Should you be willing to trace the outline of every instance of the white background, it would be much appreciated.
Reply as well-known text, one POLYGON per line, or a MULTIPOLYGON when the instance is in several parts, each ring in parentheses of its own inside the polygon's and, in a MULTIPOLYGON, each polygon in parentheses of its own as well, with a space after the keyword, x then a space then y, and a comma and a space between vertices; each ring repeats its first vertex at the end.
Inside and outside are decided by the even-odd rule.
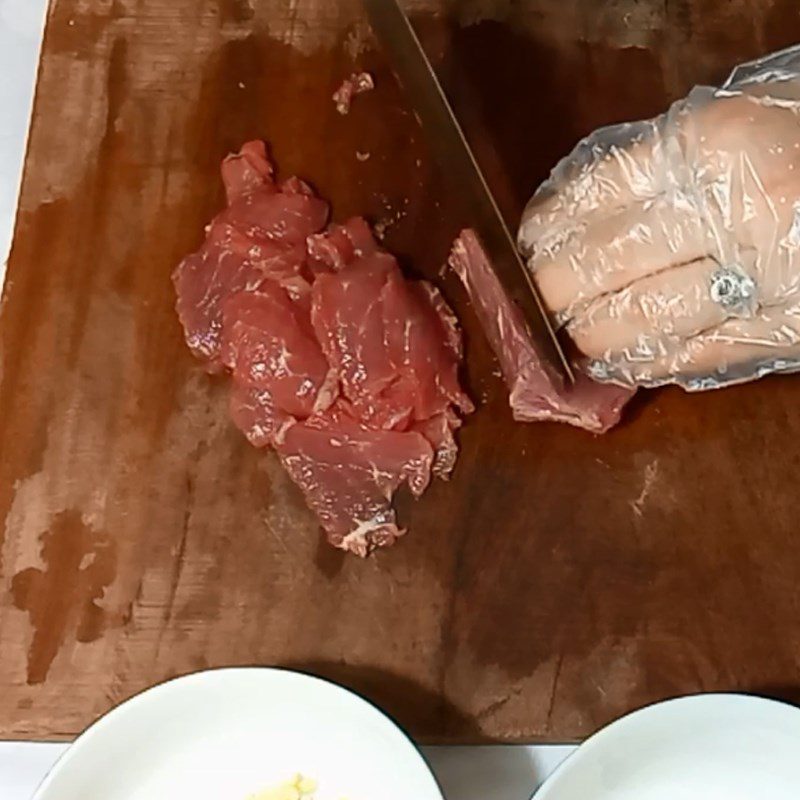
MULTIPOLYGON (((46 0, 0 0, 0 169, 0 284, 4 278, 7 255, 12 236, 42 33, 46 0)), ((449 800, 527 800, 538 785, 573 748, 552 746, 548 747, 450 747, 426 748, 425 752, 433 766, 449 800)), ((29 800, 36 786, 64 749, 64 744, 0 743, 0 800, 29 800)))

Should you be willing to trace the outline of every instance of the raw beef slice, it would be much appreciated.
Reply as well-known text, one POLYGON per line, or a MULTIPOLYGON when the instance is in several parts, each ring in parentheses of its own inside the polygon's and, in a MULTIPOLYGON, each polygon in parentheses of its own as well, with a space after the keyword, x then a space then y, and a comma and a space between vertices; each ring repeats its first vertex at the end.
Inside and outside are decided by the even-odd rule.
POLYGON ((313 195, 304 184, 287 182, 282 187, 274 184, 263 146, 247 145, 239 155, 226 160, 223 169, 229 206, 209 226, 205 243, 198 252, 185 259, 174 273, 178 312, 190 349, 214 372, 223 368, 220 359, 224 301, 237 292, 254 290, 267 278, 297 295, 310 291, 308 280, 306 242, 308 236, 321 230, 327 222, 328 205, 313 195))
POLYGON ((401 535, 391 503, 394 492, 404 483, 419 497, 432 477, 447 478, 455 465, 457 447, 454 434, 473 405, 457 381, 462 354, 460 333, 454 316, 436 288, 426 282, 405 280, 394 257, 379 248, 368 225, 360 218, 326 228, 328 205, 297 177, 277 183, 263 143, 252 142, 225 160, 221 168, 229 206, 210 223, 203 247, 183 261, 173 274, 179 315, 189 347, 211 372, 228 371, 232 379, 231 416, 254 447, 274 447, 287 471, 303 493, 333 545, 361 555, 394 542, 401 535))
POLYGON ((555 386, 542 366, 542 362, 519 309, 505 293, 475 233, 465 229, 454 244, 449 262, 466 287, 488 340, 500 363, 502 373, 510 392, 510 403, 515 420, 523 421, 560 421, 597 433, 605 432, 618 423, 623 408, 635 390, 595 382, 575 364, 576 382, 571 386, 563 389, 555 386))

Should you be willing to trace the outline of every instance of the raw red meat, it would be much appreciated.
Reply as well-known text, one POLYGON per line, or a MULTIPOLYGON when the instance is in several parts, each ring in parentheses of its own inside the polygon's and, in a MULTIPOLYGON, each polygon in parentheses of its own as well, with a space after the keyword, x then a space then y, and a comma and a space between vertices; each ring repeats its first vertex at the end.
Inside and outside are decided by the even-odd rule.
POLYGON ((363 406, 366 414, 374 399, 396 379, 397 374, 393 364, 388 360, 383 339, 384 317, 381 293, 391 270, 397 266, 391 254, 380 252, 355 261, 336 273, 322 274, 317 277, 312 288, 313 303, 312 323, 327 358, 340 376, 344 395, 352 402, 363 406))
POLYGON ((305 418, 330 406, 338 393, 338 378, 327 362, 310 323, 309 305, 300 301, 293 301, 287 291, 274 281, 265 280, 255 290, 236 293, 224 302, 222 341, 222 362, 232 370, 236 384, 268 391, 276 406, 299 418, 305 418))
POLYGON ((395 270, 384 289, 382 297, 384 309, 387 350, 399 376, 393 388, 395 396, 413 398, 413 420, 427 420, 445 413, 453 405, 465 414, 474 411, 473 404, 461 389, 458 378, 458 369, 461 358, 461 338, 454 340, 453 316, 436 289, 429 284, 405 282, 399 270, 395 270), (436 348, 429 347, 431 340, 442 343, 436 348))
POLYGON ((181 263, 174 273, 178 311, 190 349, 213 371, 228 369, 232 376, 231 416, 253 445, 273 448, 317 515, 332 544, 362 555, 401 536, 390 500, 404 482, 417 497, 424 492, 432 474, 447 479, 458 455, 454 433, 462 423, 456 412, 469 413, 474 407, 457 380, 463 351, 457 321, 437 289, 426 282, 405 281, 394 257, 379 248, 367 223, 360 218, 325 228, 329 208, 297 177, 276 184, 264 144, 247 143, 238 154, 225 159, 222 170, 229 206, 210 224, 204 245, 181 263))
POLYGON ((618 423, 623 408, 635 390, 594 382, 576 366, 576 382, 563 391, 554 385, 541 365, 541 361, 519 310, 506 295, 474 232, 465 229, 453 245, 450 262, 467 289, 489 342, 497 358, 510 393, 510 403, 514 418, 520 421, 560 421, 597 433, 603 433, 618 423))
POLYGON ((272 187, 273 167, 267 156, 266 146, 263 142, 258 141, 245 144, 239 153, 231 155, 224 161, 221 169, 223 181, 225 186, 228 205, 232 205, 236 199, 262 187, 272 187))
POLYGON ((364 430, 356 423, 345 427, 335 423, 328 429, 318 429, 305 422, 291 426, 276 447, 285 468, 304 493, 307 503, 314 510, 333 545, 363 556, 375 548, 393 544, 404 532, 397 526, 394 512, 388 500, 402 483, 406 483, 415 496, 421 496, 429 483, 434 456, 431 445, 420 433, 364 430))
POLYGON ((259 448, 268 446, 281 439, 286 429, 295 423, 294 417, 277 408, 269 391, 265 389, 259 389, 234 382, 230 402, 230 412, 235 425, 243 432, 252 445, 259 448))
POLYGON ((338 271, 358 257, 367 256, 376 252, 378 248, 369 225, 361 218, 352 218, 343 225, 331 225, 325 232, 309 237, 307 244, 312 266, 315 271, 338 271))
POLYGON ((340 249, 340 261, 344 266, 334 273, 318 275, 313 287, 312 321, 328 360, 341 375, 342 391, 363 424, 375 429, 405 429, 417 421, 426 421, 443 414, 453 406, 468 414, 474 406, 461 389, 457 376, 461 355, 461 343, 451 313, 435 288, 423 283, 405 281, 394 257, 375 248, 373 239, 371 253, 353 257, 347 265, 347 250, 340 249))
POLYGON ((434 459, 432 467, 433 474, 442 479, 447 479, 454 469, 458 453, 458 449, 455 437, 455 432, 461 425, 461 420, 452 409, 426 420, 413 423, 411 429, 421 433, 434 448, 434 459))
POLYGON ((189 346, 196 356, 206 361, 209 371, 218 371, 222 366, 220 361, 223 303, 232 293, 255 290, 265 278, 274 279, 295 295, 309 291, 306 238, 325 227, 329 206, 300 181, 288 181, 279 187, 272 181, 272 169, 263 144, 248 143, 240 153, 225 160, 222 169, 229 206, 208 227, 206 241, 199 251, 183 260, 172 276, 178 298, 177 309, 189 346))

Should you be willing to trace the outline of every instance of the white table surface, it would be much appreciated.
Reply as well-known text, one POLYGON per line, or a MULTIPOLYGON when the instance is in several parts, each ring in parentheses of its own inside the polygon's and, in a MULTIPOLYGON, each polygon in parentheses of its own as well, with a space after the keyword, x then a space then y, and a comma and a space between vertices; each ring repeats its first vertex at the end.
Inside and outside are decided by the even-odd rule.
MULTIPOLYGON (((46 0, 0 0, 0 106, 3 110, 0 120, 0 282, 4 279, 7 256, 12 236, 42 33, 46 0)), ((441 747, 425 748, 425 753, 441 782, 448 800, 527 800, 535 789, 574 748, 570 746, 551 746, 529 747, 498 746, 494 747, 441 747)), ((19 742, 0 742, 0 800, 29 800, 38 784, 66 747, 62 744, 19 742)))

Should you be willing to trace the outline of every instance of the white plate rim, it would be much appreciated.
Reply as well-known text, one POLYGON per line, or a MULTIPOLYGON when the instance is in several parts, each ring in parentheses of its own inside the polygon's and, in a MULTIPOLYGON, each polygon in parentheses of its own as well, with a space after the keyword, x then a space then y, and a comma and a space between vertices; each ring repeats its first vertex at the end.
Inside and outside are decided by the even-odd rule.
POLYGON ((277 666, 229 666, 195 671, 166 679, 143 689, 109 709, 83 730, 68 746, 44 776, 30 800, 41 800, 45 792, 49 790, 61 770, 78 751, 116 721, 129 709, 151 700, 153 696, 172 689, 175 685, 234 676, 238 674, 269 674, 289 675, 325 686, 370 709, 401 737, 416 757, 420 767, 428 773, 442 800, 445 800, 442 787, 428 760, 421 749, 397 720, 373 701, 356 691, 333 681, 303 670, 277 666))
POLYGON ((530 800, 549 800, 548 794, 562 777, 570 771, 580 768, 580 762, 588 753, 605 744, 606 740, 613 736, 625 726, 629 725, 632 719, 659 713, 663 709, 680 705, 691 705, 714 704, 721 702, 733 702, 755 706, 767 707, 800 717, 800 708, 789 702, 752 693, 740 692, 704 692, 694 694, 678 696, 651 703, 636 709, 610 722, 583 741, 577 749, 564 760, 532 794, 530 800))

